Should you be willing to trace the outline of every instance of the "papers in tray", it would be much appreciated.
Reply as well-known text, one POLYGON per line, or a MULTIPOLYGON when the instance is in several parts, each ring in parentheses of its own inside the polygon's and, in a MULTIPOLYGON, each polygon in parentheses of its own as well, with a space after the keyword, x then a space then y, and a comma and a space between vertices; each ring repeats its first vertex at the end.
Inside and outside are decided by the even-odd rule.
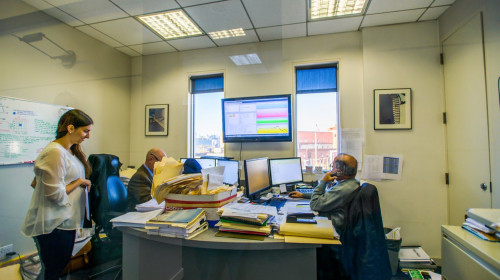
POLYGON ((162 209, 146 212, 129 212, 123 215, 114 218, 110 220, 112 223, 114 228, 115 227, 123 226, 130 227, 135 227, 144 228, 146 224, 147 221, 153 218, 158 215, 162 212, 162 209))
POLYGON ((402 247, 399 252, 399 258, 400 262, 431 262, 431 259, 428 254, 424 251, 422 247, 402 247))
POLYGON ((155 210, 160 209, 164 209, 165 207, 165 201, 164 201, 159 204, 158 205, 157 201, 154 199, 149 200, 149 201, 136 205, 136 210, 140 212, 146 212, 155 210))
POLYGON ((205 209, 188 209, 186 210, 180 210, 168 211, 149 220, 146 224, 147 234, 156 235, 170 237, 190 239, 199 234, 208 228, 208 224, 206 221, 205 209))

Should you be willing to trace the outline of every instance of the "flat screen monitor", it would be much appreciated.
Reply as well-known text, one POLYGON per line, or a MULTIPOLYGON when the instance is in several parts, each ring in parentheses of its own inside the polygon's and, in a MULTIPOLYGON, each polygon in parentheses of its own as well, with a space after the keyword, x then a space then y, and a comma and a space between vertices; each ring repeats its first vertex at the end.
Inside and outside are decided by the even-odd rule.
POLYGON ((245 179, 247 185, 245 189, 245 196, 249 198, 252 201, 258 200, 262 192, 270 188, 269 173, 268 157, 264 158, 249 159, 244 161, 245 175, 245 179))
POLYGON ((226 160, 221 159, 217 160, 217 166, 223 166, 225 167, 224 172, 224 183, 226 184, 233 185, 236 183, 240 184, 239 183, 239 162, 236 160, 226 160))
MULTIPOLYGON (((216 165, 216 159, 197 158, 196 158, 194 159, 201 165, 202 169, 213 167, 217 166, 216 165)), ((188 159, 186 158, 180 158, 181 163, 186 163, 184 162, 188 159)))
POLYGON ((273 95, 269 96, 264 96, 222 99, 223 139, 224 143, 233 142, 265 142, 292 141, 292 128, 291 95, 273 95))
POLYGON ((269 162, 271 185, 290 184, 298 183, 303 181, 303 177, 300 157, 296 157, 292 158, 288 158, 270 159, 269 162))

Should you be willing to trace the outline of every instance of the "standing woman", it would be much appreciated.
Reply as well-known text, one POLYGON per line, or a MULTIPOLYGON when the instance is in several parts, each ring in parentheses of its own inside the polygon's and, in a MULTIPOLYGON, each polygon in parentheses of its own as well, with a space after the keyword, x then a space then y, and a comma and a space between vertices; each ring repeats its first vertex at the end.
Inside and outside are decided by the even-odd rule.
POLYGON ((85 211, 85 189, 89 190, 91 182, 87 179, 92 169, 86 159, 86 155, 82 151, 80 145, 85 139, 89 138, 93 123, 92 119, 81 110, 73 109, 63 114, 59 120, 55 140, 47 145, 37 158, 34 165, 35 181, 35 187, 22 230, 23 235, 34 238, 42 263, 42 273, 45 280, 58 279, 62 271, 70 260, 75 240, 76 229, 82 228, 85 211))

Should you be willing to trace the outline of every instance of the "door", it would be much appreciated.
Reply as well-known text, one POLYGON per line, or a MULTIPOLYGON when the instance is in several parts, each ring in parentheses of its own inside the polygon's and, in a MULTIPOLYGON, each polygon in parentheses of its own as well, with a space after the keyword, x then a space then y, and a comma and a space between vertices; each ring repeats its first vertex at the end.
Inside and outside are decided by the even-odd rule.
POLYGON ((466 208, 491 208, 489 151, 485 78, 482 20, 481 14, 478 14, 443 42, 444 68, 445 99, 447 120, 446 130, 447 134, 447 148, 449 179, 449 224, 454 225, 460 225, 464 220, 466 208))

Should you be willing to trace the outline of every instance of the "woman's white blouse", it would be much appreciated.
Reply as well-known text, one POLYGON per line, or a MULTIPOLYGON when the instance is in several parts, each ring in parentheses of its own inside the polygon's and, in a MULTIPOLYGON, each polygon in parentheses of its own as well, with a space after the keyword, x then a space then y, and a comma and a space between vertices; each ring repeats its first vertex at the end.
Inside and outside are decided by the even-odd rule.
POLYGON ((73 155, 59 144, 55 142, 50 142, 40 154, 35 161, 34 170, 36 178, 36 186, 33 193, 29 209, 26 216, 22 229, 22 233, 27 236, 30 237, 51 233, 55 228, 66 230, 71 230, 81 228, 83 224, 83 220, 85 212, 85 193, 83 188, 79 187, 75 188, 70 194, 66 194, 66 186, 75 180, 81 178, 85 178, 85 172, 84 167, 77 157, 73 155))

